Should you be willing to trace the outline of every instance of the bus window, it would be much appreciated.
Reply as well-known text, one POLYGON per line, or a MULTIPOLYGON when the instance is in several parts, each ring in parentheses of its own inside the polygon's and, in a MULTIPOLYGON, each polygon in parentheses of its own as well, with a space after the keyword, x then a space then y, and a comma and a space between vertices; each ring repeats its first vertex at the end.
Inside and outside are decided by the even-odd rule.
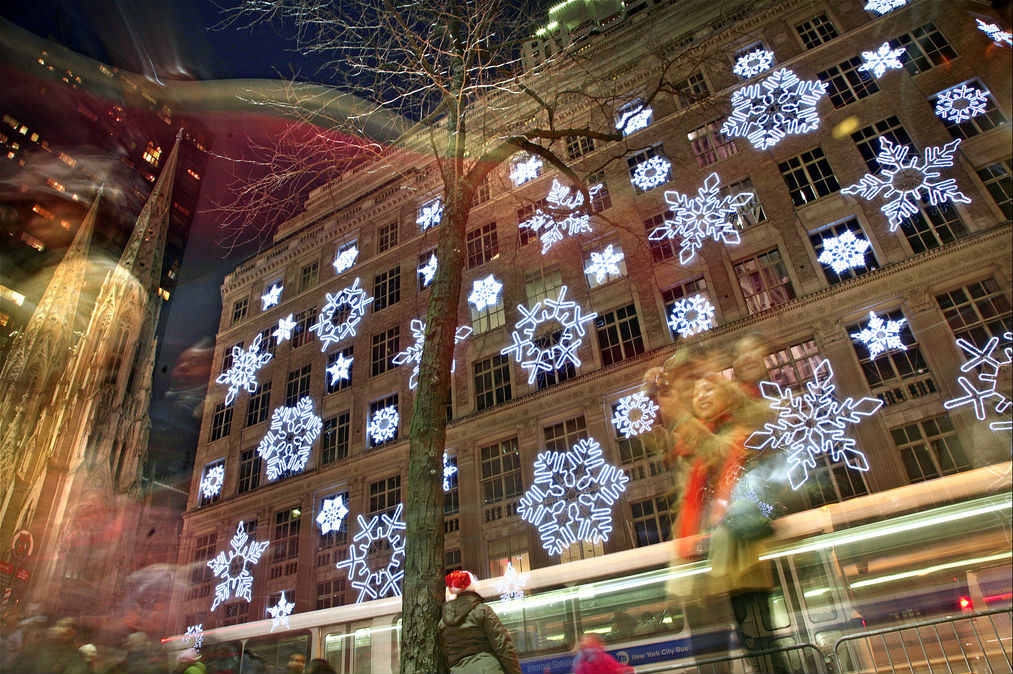
POLYGON ((802 600, 810 620, 815 623, 825 623, 839 619, 834 588, 836 580, 827 573, 825 564, 818 553, 804 553, 795 557, 794 561, 798 580, 798 586, 802 596, 802 600))
POLYGON ((575 633, 573 613, 570 598, 573 592, 569 590, 557 590, 533 597, 507 602, 495 602, 490 605, 508 630, 521 658, 544 653, 572 650, 575 644, 575 633))
POLYGON ((681 610, 672 610, 665 587, 666 572, 652 572, 648 574, 580 587, 578 595, 581 633, 595 632, 607 643, 627 640, 660 633, 672 633, 681 631, 684 622, 681 610))
POLYGON ((328 660, 331 666, 339 674, 345 674, 349 671, 346 660, 350 657, 353 636, 355 635, 337 632, 325 634, 323 646, 323 657, 328 660))
POLYGON ((224 641, 226 642, 205 643, 201 650, 202 661, 206 666, 209 673, 216 674, 220 672, 237 672, 240 668, 240 655, 242 651, 242 644, 238 641, 224 641))
POLYGON ((275 637, 265 637, 248 640, 243 651, 240 674, 262 674, 268 672, 298 671, 297 663, 301 662, 304 669, 309 660, 310 650, 310 637, 308 632, 291 633, 275 637))
POLYGON ((771 625, 767 626, 770 630, 781 630, 790 627, 791 623, 789 613, 782 588, 778 586, 773 589, 770 596, 770 615, 771 625))

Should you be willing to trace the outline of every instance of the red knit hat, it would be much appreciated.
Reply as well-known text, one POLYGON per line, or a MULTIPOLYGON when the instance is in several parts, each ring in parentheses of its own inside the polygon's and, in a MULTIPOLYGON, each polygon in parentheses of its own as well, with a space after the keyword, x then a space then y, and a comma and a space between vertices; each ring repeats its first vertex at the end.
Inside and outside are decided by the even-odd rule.
POLYGON ((468 571, 458 570, 447 574, 445 578, 445 582, 448 589, 451 593, 456 594, 469 588, 476 580, 475 576, 468 571))

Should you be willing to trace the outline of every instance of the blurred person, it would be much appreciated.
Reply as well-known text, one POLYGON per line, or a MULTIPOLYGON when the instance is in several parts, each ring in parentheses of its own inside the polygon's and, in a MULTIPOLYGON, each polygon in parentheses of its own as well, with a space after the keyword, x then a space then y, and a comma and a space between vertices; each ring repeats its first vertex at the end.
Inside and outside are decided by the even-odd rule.
POLYGON ((331 665, 328 660, 321 658, 316 658, 310 661, 309 666, 307 670, 307 674, 337 674, 336 670, 331 665))
POLYGON ((77 622, 72 618, 61 618, 46 630, 45 637, 40 649, 34 660, 35 669, 26 671, 35 671, 46 674, 87 674, 89 670, 88 664, 76 645, 77 633, 77 622))
POLYGON ((225 641, 215 644, 210 650, 206 645, 204 649, 206 653, 210 651, 210 655, 206 657, 205 663, 210 674, 237 674, 241 671, 240 664, 240 648, 236 642, 225 641))
POLYGON ((439 625, 441 646, 452 674, 521 674, 518 656, 509 634, 493 611, 474 589, 475 577, 469 571, 453 571, 445 577, 445 581, 449 600, 442 607, 439 625))
POLYGON ((96 662, 98 654, 97 648, 94 644, 88 643, 79 647, 79 650, 87 665, 87 669, 86 671, 91 673, 96 671, 96 662))
POLYGON ((126 654, 124 660, 124 668, 131 674, 157 674, 164 670, 164 656, 160 648, 143 632, 132 632, 125 637, 123 644, 126 654))
POLYGON ((292 674, 301 674, 305 671, 306 665, 306 656, 301 653, 292 653, 289 658, 285 671, 292 674))
MULTIPOLYGON (((207 670, 207 666, 202 662, 200 653, 195 648, 190 648, 181 652, 177 657, 177 664, 172 674, 206 674, 207 670)), ((132 672, 132 670, 126 670, 132 672)))
POLYGON ((573 674, 631 674, 635 671, 632 667, 621 664, 604 650, 604 646, 600 638, 593 633, 583 635, 579 641, 577 653, 573 661, 572 670, 573 674))

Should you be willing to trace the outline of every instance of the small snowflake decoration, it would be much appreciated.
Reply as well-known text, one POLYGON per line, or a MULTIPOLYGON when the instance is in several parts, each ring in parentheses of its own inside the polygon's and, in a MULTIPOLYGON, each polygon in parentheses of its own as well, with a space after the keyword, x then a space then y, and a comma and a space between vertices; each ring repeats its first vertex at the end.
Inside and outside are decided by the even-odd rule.
POLYGON ((848 468, 861 471, 869 471, 868 459, 856 446, 856 441, 844 434, 847 423, 855 423, 877 411, 884 404, 881 400, 865 396, 857 400, 849 397, 840 402, 835 399, 834 373, 829 361, 824 359, 816 367, 804 393, 798 395, 774 382, 764 381, 760 384, 761 396, 771 402, 771 409, 778 414, 776 421, 765 423, 762 429, 751 434, 744 445, 748 448, 762 450, 767 448, 786 451, 788 460, 788 479, 793 489, 798 489, 817 468, 816 457, 829 454, 833 462, 843 461, 848 468))
POLYGON ((367 431, 371 438, 374 445, 379 445, 394 438, 397 432, 399 421, 399 414, 396 406, 390 405, 375 411, 367 427, 367 431))
POLYGON ((267 478, 273 481, 284 474, 302 471, 305 467, 313 444, 321 432, 322 424, 321 418, 313 413, 313 400, 306 395, 293 407, 280 407, 274 410, 270 428, 261 441, 257 449, 258 455, 267 462, 267 478))
POLYGON ((834 237, 823 240, 823 249, 817 259, 820 263, 830 266, 836 274, 840 274, 851 268, 860 268, 865 266, 865 255, 871 244, 866 239, 858 237, 852 232, 848 230, 834 237))
POLYGON ((618 431, 622 433, 625 438, 630 438, 646 432, 652 428, 660 408, 643 392, 636 392, 619 399, 615 413, 611 421, 618 431))
POLYGON ((900 331, 906 322, 905 318, 885 321, 874 313, 870 311, 867 326, 859 332, 849 335, 854 339, 863 343, 868 350, 871 358, 875 358, 880 354, 892 349, 906 350, 906 345, 901 341, 900 331))
POLYGON ((524 596, 524 589, 529 579, 530 573, 518 573, 513 567, 512 562, 508 561, 507 568, 504 575, 497 584, 497 591, 501 600, 505 602, 521 600, 524 596))
MULTIPOLYGON (((413 369, 409 381, 409 388, 413 390, 417 387, 419 371, 425 339, 425 332, 426 326, 425 322, 418 319, 413 319, 409 325, 415 342, 408 347, 394 356, 391 361, 395 365, 399 366, 408 363, 413 363, 413 369)), ((455 344, 461 342, 473 333, 473 329, 469 326, 459 326, 455 332, 455 344)), ((450 371, 454 371, 454 362, 450 371)))
POLYGON ((438 225, 441 221, 443 213, 443 206, 441 198, 436 198, 422 205, 420 209, 416 222, 422 232, 438 225))
POLYGON ((220 463, 209 468, 205 473, 200 483, 200 492, 205 499, 212 499, 220 493, 224 482, 225 470, 224 464, 220 463))
POLYGON ((605 462, 599 443, 593 439, 581 439, 567 452, 547 451, 539 453, 534 464, 534 482, 519 501, 518 512, 522 518, 538 529, 543 547, 549 554, 560 554, 573 543, 580 541, 603 543, 607 541, 612 531, 612 507, 626 488, 629 478, 622 470, 605 462))
POLYGON ((251 394, 257 390, 257 371, 271 360, 273 354, 267 353, 260 353, 262 335, 258 334, 249 348, 245 350, 237 345, 232 347, 232 365, 228 370, 217 377, 216 383, 228 385, 228 391, 224 401, 225 406, 231 405, 241 387, 251 394))
POLYGON ((337 359, 326 369, 330 377, 330 382, 331 386, 336 385, 339 381, 346 380, 350 377, 350 369, 355 358, 347 358, 342 354, 338 354, 337 359))
POLYGON ((515 186, 519 186, 539 176, 541 170, 543 166, 543 162, 541 158, 535 155, 529 155, 529 156, 517 159, 512 164, 510 176, 515 186))
POLYGON ((870 0, 864 8, 867 11, 875 12, 882 15, 907 4, 908 0, 870 0))
POLYGON ((528 384, 534 383, 538 372, 552 372, 570 363, 579 368, 581 362, 576 354, 585 333, 585 325, 596 317, 598 313, 582 314, 581 309, 575 302, 565 300, 567 286, 562 286, 555 299, 547 298, 539 302, 529 311, 520 304, 517 308, 522 316, 511 335, 512 344, 500 351, 504 355, 513 354, 515 358, 528 373, 528 384), (542 324, 554 320, 562 326, 557 340, 549 340, 550 344, 544 348, 535 343, 537 333, 546 334, 542 324))
POLYGON ((291 339, 292 333, 297 324, 293 319, 293 315, 289 314, 288 316, 281 319, 279 321, 277 329, 272 333, 279 343, 289 339, 291 339))
POLYGON ((401 596, 401 584, 404 574, 404 533, 406 526, 402 518, 403 504, 398 504, 394 512, 375 515, 368 521, 361 515, 357 515, 358 532, 353 539, 347 559, 337 563, 337 569, 346 568, 352 587, 360 590, 356 602, 361 603, 365 598, 374 599, 389 596, 401 596), (389 550, 390 556, 385 566, 373 570, 370 566, 371 561, 370 557, 371 547, 376 544, 389 550))
POLYGON ((442 487, 444 492, 449 492, 451 489, 450 479, 458 472, 456 462, 456 458, 453 462, 447 452, 444 452, 442 457, 443 463, 443 472, 442 487))
POLYGON ((244 521, 239 521, 235 534, 230 541, 231 550, 219 552, 217 556, 207 562, 207 566, 211 569, 214 577, 221 578, 222 582, 215 587, 215 596, 210 610, 214 611, 221 603, 233 597, 251 602, 253 577, 248 568, 248 564, 256 565, 270 543, 266 541, 252 541, 246 532, 244 521))
POLYGON ((1013 46, 1013 33, 1004 30, 996 24, 992 23, 988 23, 979 18, 976 20, 978 28, 990 38, 996 46, 1001 47, 1005 46, 1009 47, 1013 46))
POLYGON ((935 112, 941 118, 955 124, 964 122, 974 117, 985 113, 988 102, 988 92, 969 86, 965 83, 957 87, 952 88, 939 94, 937 98, 935 112))
POLYGON ((659 156, 652 156, 637 165, 631 178, 631 182, 642 191, 647 191, 668 181, 670 172, 671 164, 666 158, 659 156))
POLYGON ((203 644, 204 632, 202 623, 193 625, 187 627, 183 638, 183 642, 190 645, 196 649, 200 649, 203 644))
POLYGON ((317 516, 316 521, 319 525, 321 534, 326 534, 332 532, 338 532, 348 512, 342 496, 338 495, 336 497, 324 500, 320 511, 317 516))
POLYGON ((358 257, 359 251, 356 245, 353 245, 340 251, 332 263, 338 275, 349 269, 354 265, 358 257))
POLYGON ((800 80, 794 72, 788 69, 780 69, 761 81, 747 85, 734 93, 731 98, 733 111, 720 130, 726 135, 733 137, 746 137, 757 149, 764 150, 774 146, 787 135, 797 135, 811 132, 819 128, 820 119, 815 108, 820 98, 826 94, 827 84, 819 80, 800 80))
POLYGON ((743 78, 747 79, 766 71, 770 69, 774 58, 774 52, 760 48, 739 56, 733 68, 733 72, 743 78))
POLYGON ((933 181, 941 175, 937 169, 952 167, 954 162, 953 155, 961 141, 956 139, 942 147, 929 147, 925 149, 923 161, 916 157, 908 159, 909 147, 895 144, 886 137, 880 137, 881 149, 876 159, 882 167, 879 175, 866 174, 858 183, 841 189, 841 194, 856 195, 870 201, 882 192, 882 198, 887 202, 879 209, 888 216, 891 231, 895 231, 902 222, 919 211, 917 201, 919 197, 927 198, 933 206, 946 201, 964 203, 970 203, 970 199, 958 190, 955 179, 933 181))
POLYGON ((374 299, 367 297, 365 291, 359 287, 360 278, 356 278, 352 285, 335 294, 326 294, 326 302, 318 317, 317 322, 308 329, 318 333, 321 341, 321 351, 326 351, 330 344, 339 342, 343 339, 356 335, 356 329, 366 312, 369 303, 374 299), (336 316, 342 318, 339 322, 335 323, 336 316))
POLYGON ((640 104, 628 106, 622 111, 615 126, 616 129, 621 131, 623 136, 628 136, 648 126, 652 120, 653 116, 653 111, 651 107, 640 104))
MULTIPOLYGON (((542 251, 543 255, 556 243, 562 240, 565 235, 573 236, 579 233, 591 233, 590 218, 584 207, 584 195, 579 191, 574 191, 571 197, 571 190, 554 178, 546 199, 550 213, 537 208, 532 217, 517 226, 527 228, 538 234, 542 243, 542 251), (556 218, 557 213, 565 213, 565 216, 556 218)), ((601 184, 588 187, 588 193, 592 198, 601 190, 601 184)))
POLYGON ((261 296, 262 304, 262 311, 278 304, 284 287, 280 284, 276 283, 266 292, 261 296))
MULTIPOLYGON (((998 390, 998 384, 1002 370, 1009 367, 1013 361, 1013 333, 1006 331, 1003 335, 1004 346, 999 352, 1000 339, 996 336, 991 337, 983 348, 979 348, 971 342, 963 338, 958 339, 956 343, 970 359, 961 366, 961 371, 965 373, 975 371, 977 382, 973 382, 966 376, 958 376, 957 383, 964 391, 965 395, 945 401, 944 408, 949 409, 972 404, 977 420, 984 421, 989 413, 987 402, 992 401, 991 406, 994 413, 1000 416, 1009 414, 1013 405, 1010 398, 998 390)), ((991 422, 989 426, 992 431, 1013 431, 1013 422, 1009 418, 991 422)))
POLYGON ((700 294, 696 294, 685 298, 681 298, 674 303, 668 321, 669 327, 683 338, 692 336, 713 328, 715 323, 715 308, 706 297, 700 294))
POLYGON ((738 216, 738 210, 754 199, 754 192, 743 192, 719 197, 720 178, 717 173, 711 173, 693 198, 676 191, 665 191, 665 198, 675 219, 664 221, 663 225, 651 231, 648 238, 653 241, 676 238, 680 240, 680 264, 686 265, 692 260, 707 238, 730 245, 740 244, 740 235, 735 223, 738 216))
POLYGON ((620 248, 618 252, 614 250, 613 244, 609 244, 603 251, 599 252, 595 251, 590 254, 591 261, 585 269, 585 274, 589 276, 593 275, 596 283, 603 283, 610 275, 619 276, 621 272, 618 265, 624 260, 624 255, 620 248))
POLYGON ((863 64, 858 67, 859 71, 871 72, 876 78, 880 78, 890 69, 899 69, 903 67, 901 59, 905 54, 905 50, 903 47, 892 49, 888 43, 884 43, 875 51, 862 51, 863 64))
POLYGON ((424 288, 431 284, 434 279, 437 268, 438 262, 436 254, 434 252, 423 266, 418 267, 418 275, 422 277, 422 287, 424 288))
POLYGON ((267 608, 267 612, 272 618, 272 622, 271 633, 280 627, 286 629, 290 629, 289 618, 294 608, 294 602, 287 602, 284 591, 283 590, 275 606, 267 608))
POLYGON ((468 302, 474 306, 476 311, 480 311, 487 307, 493 307, 497 304, 500 292, 503 286, 491 274, 485 278, 473 281, 473 290, 468 297, 468 302))

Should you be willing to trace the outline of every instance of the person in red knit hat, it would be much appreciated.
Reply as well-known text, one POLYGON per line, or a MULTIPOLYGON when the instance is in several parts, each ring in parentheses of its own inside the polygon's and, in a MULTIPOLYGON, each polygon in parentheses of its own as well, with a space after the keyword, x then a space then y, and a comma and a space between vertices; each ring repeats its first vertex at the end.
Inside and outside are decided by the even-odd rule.
POLYGON ((445 577, 448 595, 448 600, 442 608, 440 623, 440 641, 451 674, 522 674, 518 657, 509 633, 492 610, 474 589, 475 576, 467 571, 453 571, 445 577))

